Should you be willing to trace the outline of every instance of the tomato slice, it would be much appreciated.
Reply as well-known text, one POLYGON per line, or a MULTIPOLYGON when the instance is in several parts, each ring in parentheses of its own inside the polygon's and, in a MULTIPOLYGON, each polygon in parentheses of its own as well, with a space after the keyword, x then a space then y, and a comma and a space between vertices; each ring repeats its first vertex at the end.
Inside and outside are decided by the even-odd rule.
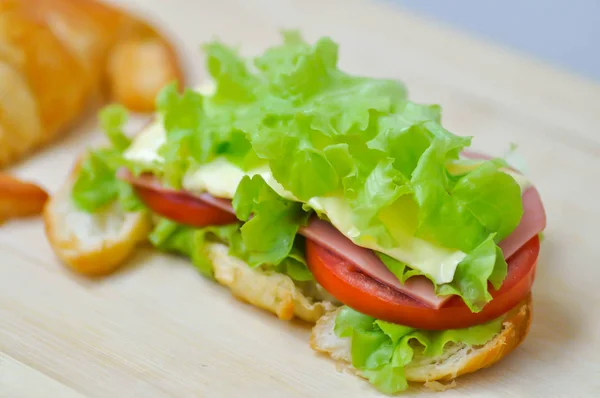
POLYGON ((539 252, 539 238, 535 236, 507 260, 508 266, 508 274, 502 286, 496 291, 490 286, 490 292, 493 298, 480 312, 474 314, 458 296, 453 297, 442 307, 438 309, 431 308, 392 288, 382 284, 359 271, 349 262, 311 240, 307 240, 306 251, 308 265, 316 280, 327 291, 343 303, 360 312, 386 321, 422 329, 439 330, 463 328, 483 323, 494 319, 507 312, 527 297, 534 281, 536 264, 539 252))
POLYGON ((139 198, 154 212, 173 221, 186 225, 197 227, 204 227, 212 225, 224 225, 234 223, 238 221, 234 214, 225 211, 185 193, 158 191, 147 187, 135 186, 135 190, 139 198))

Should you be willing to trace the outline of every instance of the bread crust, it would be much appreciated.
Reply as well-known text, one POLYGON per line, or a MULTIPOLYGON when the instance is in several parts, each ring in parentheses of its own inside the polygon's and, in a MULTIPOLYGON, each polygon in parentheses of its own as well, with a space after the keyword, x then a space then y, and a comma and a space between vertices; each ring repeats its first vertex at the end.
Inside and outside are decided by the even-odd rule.
MULTIPOLYGON (((474 347, 461 357, 455 357, 450 361, 429 366, 407 366, 404 371, 408 381, 425 383, 436 382, 450 382, 459 376, 477 371, 477 370, 491 366, 503 358, 521 344, 527 335, 530 327, 532 315, 531 295, 507 314, 501 332, 493 339, 481 347, 474 347)), ((321 318, 313 329, 310 341, 311 347, 316 351, 329 355, 335 360, 349 367, 355 373, 362 377, 361 373, 350 366, 349 340, 344 344, 340 338, 336 341, 332 341, 333 326, 337 312, 332 312, 321 318)))
POLYGON ((532 300, 530 294, 527 299, 518 306, 509 312, 506 319, 503 323, 503 327, 501 333, 482 347, 474 351, 474 355, 467 357, 460 361, 456 367, 435 373, 433 378, 428 374, 417 369, 412 369, 408 368, 406 373, 409 381, 419 382, 442 381, 450 381, 461 375, 472 373, 480 369, 489 367, 498 362, 521 344, 527 336, 530 328, 532 317, 532 300))

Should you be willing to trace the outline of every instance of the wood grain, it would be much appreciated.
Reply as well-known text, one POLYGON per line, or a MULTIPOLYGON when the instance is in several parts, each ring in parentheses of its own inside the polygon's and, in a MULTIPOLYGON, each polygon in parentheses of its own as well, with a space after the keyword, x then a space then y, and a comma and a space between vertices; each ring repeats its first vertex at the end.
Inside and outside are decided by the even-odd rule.
MULTIPOLYGON (((578 78, 383 5, 359 1, 284 0, 280 1, 194 1, 127 0, 118 2, 133 7, 171 31, 185 51, 192 85, 205 77, 199 45, 215 36, 243 47, 244 53, 254 53, 277 41, 279 28, 301 28, 309 40, 327 33, 341 43, 341 63, 345 69, 359 73, 397 78, 405 81, 414 99, 443 105, 446 126, 456 133, 475 136, 474 147, 500 155, 515 141, 528 163, 528 172, 542 194, 548 213, 548 226, 534 291, 534 317, 531 333, 521 348, 496 366, 458 380, 458 387, 440 395, 412 389, 405 396, 484 397, 600 397, 600 317, 589 314, 600 305, 598 241, 600 149, 600 86, 578 78)), ((142 251, 130 267, 107 279, 89 280, 73 275, 57 262, 45 240, 39 219, 8 223, 0 228, 0 397, 232 397, 241 396, 284 397, 318 397, 379 396, 369 385, 353 376, 337 372, 334 364, 312 352, 308 345, 309 329, 301 324, 280 322, 275 317, 234 300, 227 291, 201 278, 183 259, 142 251)), ((39 182, 52 192, 65 176, 77 152, 99 140, 93 116, 62 142, 15 169, 14 173, 39 182)))

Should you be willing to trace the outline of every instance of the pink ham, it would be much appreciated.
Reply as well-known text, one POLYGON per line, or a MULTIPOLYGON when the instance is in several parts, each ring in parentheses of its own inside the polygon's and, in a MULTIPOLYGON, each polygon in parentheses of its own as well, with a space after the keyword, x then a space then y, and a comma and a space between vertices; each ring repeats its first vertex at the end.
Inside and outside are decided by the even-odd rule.
POLYGON ((437 296, 431 281, 422 276, 416 276, 409 279, 403 285, 398 279, 382 262, 372 250, 361 247, 355 244, 329 223, 313 216, 306 227, 300 229, 299 233, 336 253, 341 257, 353 263, 360 271, 374 279, 397 290, 430 307, 440 308, 451 296, 437 296))
POLYGON ((546 225, 546 214, 538 191, 533 187, 528 187, 523 194, 523 208, 524 212, 519 224, 511 234, 499 243, 499 246, 503 252, 505 258, 509 258, 520 248, 527 242, 545 229, 546 225))
MULTIPOLYGON (((421 276, 412 277, 403 284, 387 268, 373 251, 356 245, 326 221, 312 217, 307 226, 300 228, 299 233, 309 239, 316 241, 323 246, 336 253, 341 257, 353 263, 365 274, 382 283, 391 287, 424 304, 433 308, 441 308, 451 296, 437 296, 431 281, 421 276)), ((544 229, 546 221, 544 209, 539 194, 535 188, 531 187, 525 191, 523 198, 524 214, 520 223, 513 233, 499 244, 504 253, 505 259, 509 257, 528 241, 544 229)), ((166 192, 182 192, 162 187, 155 177, 147 174, 135 178, 126 168, 118 171, 118 177, 132 184, 166 192)), ((188 193, 188 195, 195 197, 228 212, 234 213, 230 200, 218 198, 206 193, 197 195, 188 193)), ((485 155, 469 153, 465 157, 485 159, 485 155)))

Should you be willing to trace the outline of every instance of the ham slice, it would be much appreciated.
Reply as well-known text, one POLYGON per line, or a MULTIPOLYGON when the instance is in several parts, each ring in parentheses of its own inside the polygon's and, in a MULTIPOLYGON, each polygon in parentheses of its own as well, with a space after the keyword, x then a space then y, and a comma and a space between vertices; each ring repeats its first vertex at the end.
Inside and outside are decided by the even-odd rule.
POLYGON ((383 263, 373 251, 357 245, 340 232, 331 224, 313 216, 306 227, 300 229, 299 233, 307 238, 317 242, 343 258, 353 263, 360 271, 383 284, 387 285, 424 304, 433 308, 439 308, 452 296, 437 296, 431 281, 422 276, 416 276, 409 278, 404 285, 399 280, 383 263))
MULTIPOLYGON (((353 263, 362 272, 383 284, 387 285, 428 306, 436 309, 441 308, 452 296, 437 296, 431 281, 421 276, 412 277, 403 284, 394 276, 373 251, 356 245, 328 222, 312 217, 306 226, 300 228, 299 233, 307 238, 317 242, 343 258, 353 263)), ((545 212, 538 192, 534 187, 528 187, 523 195, 524 214, 519 225, 512 234, 502 241, 499 245, 506 259, 509 257, 528 241, 544 229, 546 224, 545 212)), ((163 187, 155 177, 149 174, 144 174, 135 178, 126 168, 118 171, 118 177, 134 185, 140 186, 169 193, 187 194, 230 213, 234 213, 230 200, 215 197, 207 193, 199 194, 194 194, 163 187)), ((485 155, 469 153, 465 157, 487 159, 485 155)))
POLYGON ((523 201, 523 208, 524 212, 519 224, 511 234, 499 243, 499 246, 503 252, 504 257, 507 259, 511 256, 527 242, 545 229, 546 225, 546 214, 538 191, 533 187, 528 187, 522 195, 523 201))

